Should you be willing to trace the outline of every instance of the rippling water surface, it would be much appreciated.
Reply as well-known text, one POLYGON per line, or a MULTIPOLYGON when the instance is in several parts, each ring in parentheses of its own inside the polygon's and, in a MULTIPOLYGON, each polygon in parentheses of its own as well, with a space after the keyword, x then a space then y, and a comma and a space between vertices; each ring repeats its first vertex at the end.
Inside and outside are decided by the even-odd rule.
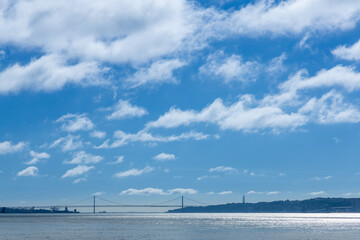
POLYGON ((284 240, 306 239, 317 240, 329 239, 334 240, 360 240, 360 214, 246 214, 242 213, 216 214, 199 214, 98 214, 94 215, 80 214, 67 215, 57 214, 44 214, 40 215, 32 214, 0 214, 0 240, 43 239, 56 240, 73 239, 80 240, 84 239, 91 240, 111 239, 158 240, 206 240, 217 239, 221 240, 234 239, 259 240, 263 239, 284 240))

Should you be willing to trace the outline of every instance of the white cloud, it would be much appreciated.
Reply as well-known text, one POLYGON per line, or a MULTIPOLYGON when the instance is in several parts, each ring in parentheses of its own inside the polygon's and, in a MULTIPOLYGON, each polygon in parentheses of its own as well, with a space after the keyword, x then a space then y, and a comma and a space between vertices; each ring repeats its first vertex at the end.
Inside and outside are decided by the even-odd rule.
POLYGON ((159 85, 165 83, 177 83, 177 81, 173 75, 173 71, 174 71, 186 65, 186 63, 177 59, 171 59, 169 60, 159 60, 151 64, 150 68, 142 68, 137 71, 132 77, 127 79, 127 84, 131 87, 137 87, 148 84, 155 85, 159 85))
POLYGON ((191 49, 196 49, 206 46, 206 41, 211 37, 223 38, 236 33, 248 36, 270 33, 274 35, 299 34, 315 31, 324 31, 347 30, 355 27, 359 17, 360 3, 355 0, 334 1, 330 0, 316 1, 304 0, 282 1, 281 2, 264 0, 253 3, 234 11, 220 11, 213 8, 205 9, 191 2, 183 0, 162 1, 158 0, 152 0, 144 2, 140 0, 126 1, 103 0, 101 3, 82 0, 51 2, 40 0, 20 1, 3 3, 0 8, 0 43, 16 45, 22 47, 39 49, 48 54, 65 54, 69 57, 89 62, 98 61, 103 62, 122 63, 129 62, 133 63, 144 62, 191 49))
POLYGON ((273 58, 265 68, 265 70, 267 73, 274 74, 284 72, 286 69, 284 62, 287 58, 286 54, 284 53, 283 52, 280 56, 273 58))
POLYGON ((281 193, 278 191, 271 191, 266 193, 268 195, 276 195, 281 193))
POLYGON ((23 148, 27 145, 23 142, 19 142, 16 144, 12 144, 12 142, 10 141, 3 141, 5 142, 0 142, 0 155, 2 155, 12 153, 18 152, 23 150, 23 148))
POLYGON ((161 153, 157 155, 152 159, 154 159, 158 161, 164 161, 175 160, 175 155, 173 154, 163 153, 161 153))
POLYGON ((85 178, 79 178, 75 180, 74 179, 73 183, 76 184, 83 182, 86 182, 88 180, 85 178))
POLYGON ((342 87, 349 91, 360 90, 360 73, 356 71, 354 67, 348 66, 343 66, 339 65, 327 70, 324 69, 318 72, 315 76, 311 77, 307 77, 307 71, 303 70, 298 72, 291 78, 287 81, 280 85, 280 90, 286 91, 295 92, 302 89, 311 89, 323 87, 333 87, 337 86, 342 87))
POLYGON ((106 132, 102 131, 94 131, 90 133, 90 137, 101 139, 106 137, 106 132))
POLYGON ((209 172, 237 172, 237 169, 231 167, 225 166, 217 166, 219 167, 211 168, 210 167, 209 172))
POLYGON ((49 154, 45 152, 40 152, 30 151, 30 156, 31 156, 35 158, 44 159, 48 159, 50 158, 50 154, 49 154))
POLYGON ((256 194, 261 195, 261 194, 272 195, 276 195, 282 193, 278 191, 271 191, 263 192, 259 192, 251 190, 251 191, 248 192, 247 195, 252 195, 256 194))
POLYGON ((263 194, 263 192, 257 192, 252 190, 248 192, 247 195, 258 194, 263 194))
POLYGON ((312 178, 312 180, 321 181, 326 180, 328 180, 334 177, 332 176, 328 176, 324 177, 316 177, 312 178))
POLYGON ((325 193, 325 191, 320 191, 316 192, 313 192, 307 193, 312 196, 324 195, 325 193))
POLYGON ((269 33, 276 35, 299 34, 314 31, 325 31, 346 30, 354 28, 359 19, 360 3, 355 0, 334 1, 330 0, 315 1, 307 0, 279 1, 281 2, 273 1, 264 0, 258 1, 232 13, 225 23, 221 23, 218 28, 226 26, 236 33, 248 35, 259 35, 269 33))
POLYGON ((123 178, 131 176, 141 176, 139 175, 145 174, 151 172, 155 170, 153 167, 147 166, 143 169, 139 169, 133 168, 129 170, 117 173, 114 176, 118 178, 123 178))
POLYGON ((210 175, 212 176, 206 175, 204 175, 197 178, 198 182, 199 181, 205 180, 203 179, 214 178, 219 178, 219 176, 217 175, 210 175))
POLYGON ((179 135, 161 136, 154 136, 150 133, 145 131, 139 131, 138 133, 134 134, 129 134, 124 132, 120 130, 116 130, 118 131, 115 131, 114 136, 117 140, 116 139, 113 143, 109 144, 110 140, 106 140, 104 143, 99 146, 94 147, 97 148, 114 148, 123 146, 128 144, 132 142, 148 142, 152 143, 159 142, 169 142, 187 140, 191 139, 198 140, 203 140, 208 138, 210 136, 200 132, 196 132, 192 131, 183 133, 179 135))
POLYGON ((196 194, 197 192, 197 191, 193 189, 189 189, 179 188, 171 189, 165 192, 163 189, 155 188, 136 189, 131 188, 121 192, 120 195, 163 195, 182 194, 196 194))
POLYGON ((360 59, 360 40, 351 46, 344 46, 346 45, 339 46, 331 52, 336 56, 336 57, 348 60, 352 60, 359 61, 360 59))
POLYGON ((107 116, 107 119, 113 120, 116 119, 128 118, 135 117, 140 117, 144 115, 148 114, 148 113, 144 108, 133 105, 127 100, 119 100, 115 105, 107 109, 113 111, 110 115, 107 116))
POLYGON ((342 87, 348 91, 352 91, 360 89, 360 73, 356 71, 354 67, 344 67, 339 65, 328 70, 322 70, 312 77, 308 77, 306 71, 302 70, 298 72, 287 81, 279 85, 280 94, 268 95, 257 101, 253 95, 243 95, 235 102, 229 105, 225 105, 222 99, 219 98, 209 105, 198 111, 192 109, 188 110, 183 110, 173 107, 167 112, 154 121, 151 121, 146 124, 146 129, 155 128, 173 128, 198 123, 210 123, 218 125, 223 130, 254 131, 266 129, 272 129, 275 133, 283 129, 295 129, 308 123, 313 122, 321 124, 341 123, 343 122, 356 123, 360 121, 360 111, 357 107, 349 103, 344 103, 342 95, 334 90, 332 90, 318 99, 315 97, 310 99, 300 90, 307 90, 319 88, 342 87))
POLYGON ((234 81, 239 81, 243 82, 252 81, 256 80, 257 75, 259 66, 258 62, 252 62, 250 61, 244 62, 241 56, 237 55, 233 55, 229 57, 225 57, 223 52, 219 52, 209 56, 206 64, 200 67, 200 73, 211 77, 214 76, 222 80, 227 83, 234 81))
POLYGON ((199 181, 203 180, 210 177, 208 175, 204 175, 202 176, 197 178, 198 182, 199 181))
POLYGON ((118 164, 123 163, 124 159, 124 156, 118 156, 116 161, 110 164, 116 164, 114 165, 118 164))
POLYGON ((31 166, 23 170, 18 172, 17 175, 18 177, 29 176, 38 176, 38 171, 39 171, 37 167, 33 166, 31 166))
POLYGON ((103 160, 103 158, 102 156, 94 155, 87 153, 83 151, 79 151, 79 152, 73 154, 73 157, 71 161, 66 161, 63 163, 70 164, 95 164, 103 160))
POLYGON ((93 196, 100 196, 105 194, 105 192, 97 192, 93 194, 91 195, 93 196))
POLYGON ((50 146, 50 148, 54 148, 55 147, 60 146, 63 152, 75 150, 81 148, 82 148, 83 144, 81 139, 80 136, 77 136, 69 135, 65 137, 62 137, 54 141, 50 146))
POLYGON ((196 194, 197 192, 198 191, 190 188, 188 189, 182 188, 178 188, 174 189, 168 190, 168 193, 171 194, 196 194))
POLYGON ((86 173, 95 168, 92 166, 91 166, 80 165, 72 169, 66 171, 64 175, 63 174, 62 178, 72 177, 75 177, 86 173))
POLYGON ((299 109, 300 113, 309 115, 313 121, 322 124, 342 123, 346 122, 351 123, 355 123, 360 122, 360 113, 359 109, 352 105, 348 103, 343 103, 343 96, 333 90, 323 95, 320 99, 314 98, 310 99, 304 106, 299 109))
POLYGON ((130 188, 130 189, 125 190, 120 193, 120 195, 165 195, 164 191, 161 189, 157 188, 153 188, 137 189, 130 188))
POLYGON ((220 195, 228 195, 234 193, 231 191, 223 191, 221 192, 217 193, 220 195))
POLYGON ((48 159, 50 158, 50 154, 49 154, 45 152, 43 152, 39 153, 34 151, 30 151, 30 156, 33 158, 30 160, 31 161, 25 162, 25 164, 30 165, 32 165, 37 163, 41 160, 39 159, 48 159))
POLYGON ((192 110, 183 111, 179 109, 171 108, 170 111, 161 116, 155 121, 147 123, 147 128, 160 128, 158 127, 172 128, 180 126, 186 126, 192 123, 201 122, 218 124, 221 129, 243 130, 244 131, 268 128, 285 128, 301 126, 306 122, 306 118, 302 115, 297 113, 285 113, 280 107, 273 105, 260 105, 256 107, 251 107, 257 103, 252 95, 245 95, 240 97, 239 101, 229 106, 224 105, 221 99, 217 99, 211 104, 203 109, 199 112, 192 110))
MULTIPOLYGON (((98 85, 104 83, 103 74, 108 70, 100 65, 104 64, 130 64, 139 70, 127 82, 135 86, 150 83, 176 82, 172 72, 187 64, 176 57, 185 55, 193 50, 205 47, 210 38, 223 39, 236 34, 251 36, 256 36, 269 33, 273 35, 306 34, 310 32, 347 30, 355 27, 359 19, 360 2, 353 0, 334 1, 330 0, 316 1, 304 0, 282 1, 271 1, 267 0, 257 1, 237 10, 226 11, 213 8, 206 9, 190 1, 180 0, 165 1, 151 0, 144 2, 140 0, 124 1, 104 0, 100 3, 81 0, 51 2, 40 0, 31 1, 7 1, 0 5, 0 44, 4 45, 9 44, 23 49, 38 50, 45 55, 23 66, 16 64, 5 69, 0 75, 0 93, 15 93, 23 90, 42 91, 52 91, 60 89, 70 83, 80 85, 98 85), (137 66, 149 66, 142 68, 137 66)), ((219 64, 214 72, 228 79, 236 79, 249 71, 245 70, 251 62, 241 62, 235 56, 219 64)), ((341 54, 338 47, 338 55, 355 58, 347 53, 341 54)))
POLYGON ((10 13, 0 15, 0 43, 9 43, 30 48, 38 48, 46 52, 59 53, 64 53, 76 59, 83 59, 89 61, 101 61, 117 63, 130 62, 140 62, 172 53, 183 47, 188 38, 192 36, 199 23, 199 19, 194 19, 196 12, 192 5, 183 0, 162 1, 152 0, 144 2, 140 0, 127 0, 123 1, 105 0, 98 2, 89 2, 84 0, 61 1, 52 3, 41 0, 32 0, 1 4, 0 12, 10 13))
POLYGON ((63 122, 62 129, 62 130, 70 132, 74 132, 82 130, 87 131, 87 130, 91 130, 94 126, 93 122, 84 114, 66 114, 55 121, 58 122, 63 122))
POLYGON ((22 65, 16 64, 11 66, 0 72, 0 94, 18 93, 19 91, 29 90, 37 92, 41 91, 50 92, 61 89, 68 84, 74 84, 83 86, 92 85, 101 85, 106 83, 106 81, 102 79, 101 75, 104 71, 96 62, 84 62, 69 66, 64 58, 57 55, 46 55, 32 61, 26 65, 22 65))

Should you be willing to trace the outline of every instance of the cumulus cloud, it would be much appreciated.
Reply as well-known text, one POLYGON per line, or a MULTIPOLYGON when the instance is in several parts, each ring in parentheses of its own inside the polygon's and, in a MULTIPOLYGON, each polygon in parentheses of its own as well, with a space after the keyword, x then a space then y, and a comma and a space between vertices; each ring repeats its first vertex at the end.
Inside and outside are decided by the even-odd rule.
POLYGON ((92 166, 78 165, 78 166, 72 169, 66 171, 64 175, 62 175, 62 177, 63 179, 69 177, 74 177, 85 174, 86 173, 95 168, 92 166))
POLYGON ((152 143, 161 142, 170 142, 187 140, 191 139, 198 140, 202 140, 206 139, 210 136, 209 135, 198 132, 192 131, 183 133, 179 135, 162 136, 156 135, 158 136, 155 136, 148 132, 144 131, 140 131, 134 134, 126 133, 120 130, 116 130, 113 136, 117 139, 114 142, 110 144, 110 140, 106 140, 104 143, 99 146, 94 147, 97 148, 114 148, 123 146, 128 144, 132 142, 148 142, 152 143))
POLYGON ((300 113, 306 114, 315 122, 322 124, 342 123, 345 122, 352 123, 356 123, 360 122, 360 112, 358 108, 348 103, 344 103, 342 95, 333 90, 323 95, 320 99, 312 98, 303 106, 299 110, 300 113))
POLYGON ((260 194, 272 195, 276 195, 282 193, 279 191, 274 191, 260 192, 254 191, 252 190, 248 192, 247 195, 252 195, 257 194, 262 195, 260 194))
POLYGON ((342 59, 359 61, 360 59, 360 40, 351 46, 344 46, 346 45, 339 46, 331 52, 335 55, 335 56, 342 59))
POLYGON ((88 180, 85 178, 79 178, 75 180, 74 179, 73 183, 76 184, 83 182, 86 182, 88 180))
POLYGON ((342 94, 334 90, 332 90, 319 98, 314 97, 310 99, 306 95, 303 90, 323 89, 333 87, 341 87, 348 91, 360 90, 360 73, 356 71, 354 67, 344 67, 339 65, 328 70, 322 70, 312 77, 308 77, 306 71, 302 70, 298 72, 283 83, 279 85, 279 93, 266 95, 261 99, 257 100, 254 96, 249 94, 240 96, 238 100, 231 104, 224 104, 222 99, 218 98, 209 105, 198 111, 191 109, 187 110, 183 110, 173 107, 157 119, 146 124, 146 129, 157 128, 173 128, 181 126, 187 126, 197 123, 210 123, 218 125, 223 130, 254 131, 268 129, 272 129, 275 133, 282 129, 295 129, 311 122, 322 124, 339 123, 345 122, 352 123, 359 122, 360 111, 357 106, 344 102, 342 94))
POLYGON ((148 114, 148 113, 144 108, 133 105, 127 100, 119 100, 115 105, 107 109, 112 111, 112 113, 111 114, 107 116, 107 119, 113 120, 116 119, 128 118, 135 117, 140 117, 144 115, 148 114))
POLYGON ((348 91, 360 90, 360 72, 356 71, 354 67, 348 66, 343 66, 339 65, 327 70, 325 69, 318 72, 315 76, 311 77, 306 76, 308 75, 307 70, 302 70, 298 72, 292 77, 287 81, 280 85, 280 89, 284 91, 293 92, 300 90, 307 89, 311 89, 323 87, 336 87, 334 86, 342 87, 348 91))
POLYGON ((275 1, 262 0, 251 3, 237 11, 233 12, 222 25, 227 27, 232 31, 239 34, 254 35, 260 35, 268 33, 275 35, 300 34, 312 31, 323 31, 346 30, 354 28, 359 20, 360 4, 357 0, 345 0, 340 2, 331 0, 315 1, 304 0, 284 1, 279 2, 275 1))
POLYGON ((161 189, 157 188, 153 188, 137 189, 130 188, 130 189, 125 190, 120 193, 120 195, 165 195, 165 192, 161 189))
POLYGON ((276 195, 281 193, 278 191, 270 191, 272 192, 267 192, 267 195, 276 195))
POLYGON ((201 74, 206 75, 210 77, 215 77, 220 79, 227 83, 234 81, 243 82, 252 81, 256 80, 257 75, 260 65, 256 62, 248 61, 244 62, 241 56, 237 55, 233 55, 229 57, 224 56, 223 52, 219 52, 209 56, 205 65, 201 66, 199 70, 201 74))
POLYGON ((62 128, 62 130, 69 132, 74 132, 82 130, 87 131, 87 130, 91 130, 94 126, 93 122, 85 115, 87 114, 68 114, 64 115, 55 121, 58 122, 63 123, 62 128))
POLYGON ((123 163, 124 159, 124 156, 118 156, 116 161, 108 163, 111 164, 115 165, 118 164, 123 163))
POLYGON ((192 189, 177 188, 168 190, 169 191, 164 191, 163 189, 155 188, 136 189, 131 188, 121 192, 120 195, 162 195, 181 194, 196 194, 197 192, 196 190, 192 189))
POLYGON ((173 75, 173 71, 174 71, 186 65, 186 63, 177 59, 172 59, 168 60, 159 60, 151 64, 150 68, 142 68, 137 71, 133 76, 127 79, 127 83, 131 88, 140 86, 148 84, 155 85, 166 83, 177 83, 176 79, 173 75))
POLYGON ((219 166, 218 167, 212 168, 209 169, 209 172, 237 172, 237 169, 231 167, 219 166))
POLYGON ((209 175, 204 175, 197 178, 198 182, 199 181, 205 180, 203 179, 214 178, 220 178, 218 177, 220 176, 216 175, 207 176, 209 175))
POLYGON ((264 192, 257 192, 252 190, 248 192, 247 191, 247 195, 257 194, 261 194, 264 192))
POLYGON ((167 192, 170 194, 196 194, 197 192, 198 191, 190 188, 189 189, 179 188, 175 188, 177 189, 172 189, 167 192))
POLYGON ((0 142, 0 155, 2 155, 12 153, 18 152, 23 150, 26 145, 24 142, 19 142, 16 144, 14 144, 10 141, 3 141, 5 142, 0 142))
POLYGON ((194 33, 198 21, 194 19, 195 11, 187 1, 180 0, 166 1, 153 0, 144 2, 139 0, 115 2, 111 0, 105 0, 100 3, 94 3, 83 0, 64 1, 53 3, 39 0, 21 1, 1 5, 1 11, 10 14, 1 14, 0 24, 0 43, 6 43, 11 42, 17 45, 42 49, 47 52, 62 52, 72 57, 92 61, 101 61, 117 63, 130 62, 140 62, 174 52, 182 46, 188 37, 194 33))
POLYGON ((228 195, 234 193, 231 191, 223 191, 221 192, 217 193, 220 195, 228 195))
POLYGON ((158 161, 162 161, 160 162, 164 161, 175 160, 175 155, 173 154, 163 153, 161 153, 157 155, 152 159, 154 159, 158 161))
POLYGON ((312 192, 308 193, 308 195, 315 196, 324 195, 325 193, 325 191, 320 191, 316 192, 312 192))
POLYGON ((38 176, 38 171, 39 171, 37 167, 33 166, 31 166, 23 170, 18 172, 17 175, 19 177, 35 176, 38 176))
POLYGON ((75 150, 83 147, 83 144, 81 139, 80 136, 77 136, 69 135, 65 137, 61 137, 53 142, 50 146, 50 148, 58 147, 59 146, 63 152, 75 150))
POLYGON ((39 153, 34 151, 30 151, 30 155, 32 158, 30 161, 26 162, 25 163, 25 164, 30 165, 38 163, 40 160, 41 159, 48 159, 50 158, 50 154, 49 154, 45 152, 43 152, 39 153))
POLYGON ((66 161, 63 163, 70 164, 95 164, 103 160, 103 156, 93 155, 89 153, 84 152, 86 151, 80 151, 78 152, 73 154, 73 157, 71 161, 66 161))
POLYGON ((17 93, 24 90, 29 90, 37 92, 41 91, 50 92, 61 89, 68 84, 72 84, 84 86, 91 85, 101 85, 107 83, 100 75, 105 71, 96 62, 84 62, 73 65, 68 65, 63 57, 56 55, 46 55, 32 61, 26 65, 22 65, 16 64, 8 67, 0 73, 0 94, 17 93))
POLYGON ((326 180, 328 180, 334 177, 332 176, 328 176, 324 177, 316 177, 312 178, 312 180, 321 181, 326 180))
POLYGON ((222 99, 217 99, 211 104, 199 112, 192 110, 183 111, 179 109, 171 108, 168 112, 161 116, 155 121, 149 122, 147 125, 148 128, 157 128, 161 127, 168 128, 172 128, 180 126, 186 126, 196 122, 215 123, 222 129, 243 130, 249 130, 271 128, 286 128, 300 126, 306 122, 306 118, 302 115, 297 113, 287 113, 277 106, 262 106, 250 107, 256 103, 254 98, 248 94, 240 98, 239 101, 229 106, 224 106, 222 99))
POLYGON ((100 196, 105 194, 105 192, 95 192, 97 193, 93 193, 92 196, 100 196))
POLYGON ((94 131, 90 133, 90 137, 101 139, 106 137, 106 132, 102 131, 94 131))
POLYGON ((151 172, 155 170, 153 167, 147 166, 145 168, 141 169, 132 168, 132 169, 125 171, 117 173, 114 176, 118 178, 123 178, 131 176, 138 176, 151 172))

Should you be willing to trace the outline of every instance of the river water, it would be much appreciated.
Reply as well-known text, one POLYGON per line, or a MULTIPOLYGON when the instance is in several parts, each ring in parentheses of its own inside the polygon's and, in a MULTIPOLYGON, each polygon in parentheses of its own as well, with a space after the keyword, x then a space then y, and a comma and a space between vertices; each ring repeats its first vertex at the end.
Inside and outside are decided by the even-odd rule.
POLYGON ((253 214, 249 213, 199 214, 159 214, 151 213, 141 214, 73 214, 69 215, 57 214, 0 214, 0 240, 7 240, 39 240, 43 239, 52 240, 63 240, 67 239, 82 240, 133 240, 210 240, 214 239, 225 240, 235 239, 254 240, 270 239, 275 240, 340 240, 360 240, 360 214, 289 214, 253 214))

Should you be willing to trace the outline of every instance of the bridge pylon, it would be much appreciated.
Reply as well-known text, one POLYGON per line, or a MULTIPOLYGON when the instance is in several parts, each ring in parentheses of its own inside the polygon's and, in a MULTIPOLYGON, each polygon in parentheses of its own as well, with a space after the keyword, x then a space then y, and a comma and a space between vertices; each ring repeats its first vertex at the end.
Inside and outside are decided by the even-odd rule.
POLYGON ((96 209, 95 200, 96 196, 94 194, 93 199, 93 213, 95 214, 96 213, 96 209))

